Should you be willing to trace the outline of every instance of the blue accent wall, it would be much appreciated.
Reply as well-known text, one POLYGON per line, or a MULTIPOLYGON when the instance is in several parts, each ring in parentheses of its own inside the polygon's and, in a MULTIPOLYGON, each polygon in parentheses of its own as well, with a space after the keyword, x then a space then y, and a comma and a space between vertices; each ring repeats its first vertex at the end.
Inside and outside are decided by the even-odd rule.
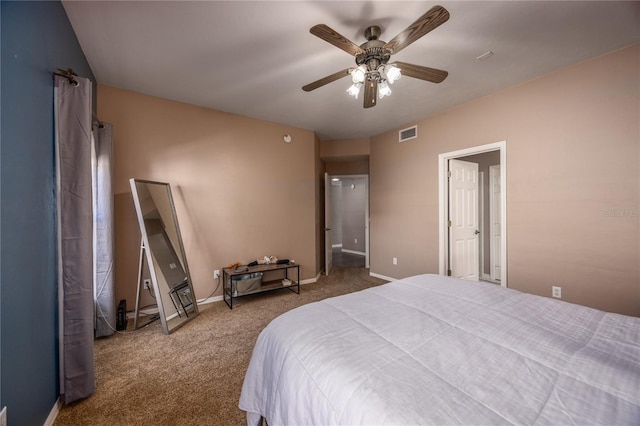
POLYGON ((0 11, 1 50, 0 159, 1 190, 0 216, 1 258, 0 269, 0 403, 8 409, 8 425, 42 425, 52 410, 59 395, 57 290, 54 145, 53 70, 71 68, 80 76, 95 80, 60 1, 30 2, 2 2, 0 11))

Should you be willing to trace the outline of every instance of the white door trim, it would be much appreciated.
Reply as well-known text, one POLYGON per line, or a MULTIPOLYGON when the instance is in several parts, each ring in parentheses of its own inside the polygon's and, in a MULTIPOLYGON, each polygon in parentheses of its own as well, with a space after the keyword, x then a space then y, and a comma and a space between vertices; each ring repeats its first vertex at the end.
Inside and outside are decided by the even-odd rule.
POLYGON ((332 223, 331 192, 332 191, 331 184, 331 176, 326 172, 324 173, 325 191, 325 212, 324 229, 325 245, 324 249, 325 259, 325 275, 329 275, 332 268, 332 253, 331 230, 332 223))
POLYGON ((506 141, 502 141, 459 150, 446 153, 439 154, 438 159, 439 212, 439 274, 446 275, 446 269, 447 237, 448 233, 447 224, 447 211, 448 207, 447 198, 448 189, 447 178, 447 163, 449 159, 498 150, 500 154, 501 176, 500 175, 501 189, 501 251, 502 273, 501 286, 507 287, 507 227, 507 213, 506 208, 507 204, 506 200, 507 188, 506 184, 507 178, 507 164, 506 141))
POLYGON ((365 268, 370 268, 370 217, 369 204, 369 175, 364 175, 365 181, 366 200, 365 201, 365 268))
POLYGON ((500 274, 501 262, 495 262, 500 259, 499 254, 496 249, 496 233, 502 230, 502 226, 496 226, 496 222, 500 223, 500 217, 498 212, 500 209, 496 208, 496 202, 500 203, 502 197, 497 197, 495 192, 496 188, 495 183, 499 178, 501 167, 500 165, 489 166, 489 179, 490 221, 489 232, 490 254, 490 278, 492 282, 500 282, 500 274), (496 174, 498 175, 498 179, 496 179, 496 174))
POLYGON ((484 199, 484 174, 483 170, 478 172, 479 194, 479 227, 480 231, 479 238, 479 276, 481 280, 488 280, 489 275, 485 273, 484 267, 485 257, 484 243, 485 235, 485 228, 484 224, 485 218, 484 210, 485 206, 484 199))

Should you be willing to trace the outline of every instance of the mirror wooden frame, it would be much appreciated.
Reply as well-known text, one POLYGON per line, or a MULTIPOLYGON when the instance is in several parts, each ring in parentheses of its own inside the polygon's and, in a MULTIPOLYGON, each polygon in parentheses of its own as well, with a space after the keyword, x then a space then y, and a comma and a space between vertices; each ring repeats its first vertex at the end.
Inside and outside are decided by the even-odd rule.
POLYGON ((131 178, 130 184, 141 233, 141 242, 134 323, 134 329, 138 329, 138 320, 140 312, 140 297, 143 290, 143 277, 145 262, 148 269, 158 310, 158 314, 164 334, 169 334, 197 316, 198 310, 181 235, 170 185, 168 183, 131 178))

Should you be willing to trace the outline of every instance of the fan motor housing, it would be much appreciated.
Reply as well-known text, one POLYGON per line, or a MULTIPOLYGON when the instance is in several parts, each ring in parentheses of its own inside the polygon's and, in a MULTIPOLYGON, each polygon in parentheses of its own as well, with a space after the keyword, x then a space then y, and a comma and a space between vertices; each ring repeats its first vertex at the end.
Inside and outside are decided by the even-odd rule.
POLYGON ((366 28, 364 34, 368 41, 359 46, 365 52, 355 56, 357 66, 364 64, 366 65, 369 71, 373 72, 377 70, 380 65, 385 65, 389 61, 391 54, 390 49, 384 47, 387 43, 378 39, 381 33, 380 27, 376 26, 371 26, 366 28))
POLYGON ((365 64, 370 71, 374 71, 381 65, 386 65, 390 58, 389 50, 381 47, 370 47, 365 50, 365 53, 356 56, 356 64, 359 65, 365 64))

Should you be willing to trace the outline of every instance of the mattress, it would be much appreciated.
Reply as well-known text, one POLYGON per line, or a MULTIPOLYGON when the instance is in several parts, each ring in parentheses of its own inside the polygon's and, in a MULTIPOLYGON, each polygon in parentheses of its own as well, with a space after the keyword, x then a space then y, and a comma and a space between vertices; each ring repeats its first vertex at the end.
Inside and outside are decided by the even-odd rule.
POLYGON ((436 275, 419 275, 362 291, 302 306, 277 317, 260 333, 243 384, 239 407, 247 412, 247 424, 256 425, 263 416, 270 425, 371 425, 375 424, 494 425, 504 424, 551 425, 571 424, 640 425, 640 318, 609 313, 553 299, 528 294, 486 283, 477 283, 436 275))

